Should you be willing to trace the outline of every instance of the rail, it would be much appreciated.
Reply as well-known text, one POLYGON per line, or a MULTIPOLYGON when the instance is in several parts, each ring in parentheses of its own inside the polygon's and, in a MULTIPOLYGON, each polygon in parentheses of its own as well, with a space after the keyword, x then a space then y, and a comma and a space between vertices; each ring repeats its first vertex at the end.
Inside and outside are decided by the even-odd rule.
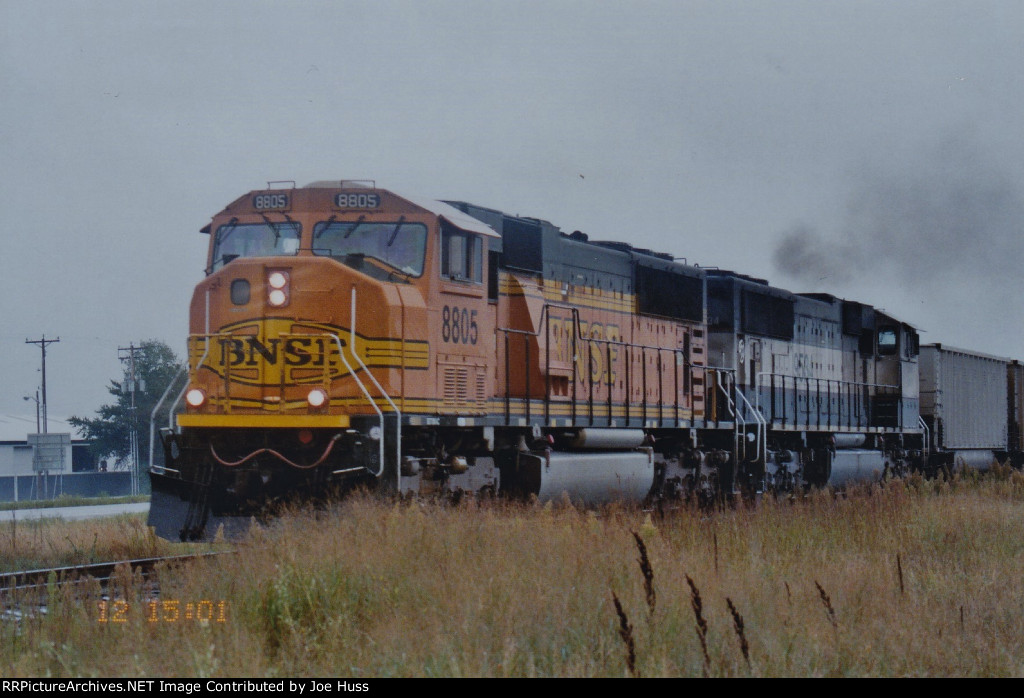
POLYGON ((176 555, 85 564, 81 565, 20 571, 0 574, 0 594, 47 589, 52 580, 58 584, 70 582, 75 583, 91 578, 103 583, 115 576, 116 568, 125 566, 139 571, 145 578, 160 564, 172 565, 234 554, 234 550, 204 553, 176 555))

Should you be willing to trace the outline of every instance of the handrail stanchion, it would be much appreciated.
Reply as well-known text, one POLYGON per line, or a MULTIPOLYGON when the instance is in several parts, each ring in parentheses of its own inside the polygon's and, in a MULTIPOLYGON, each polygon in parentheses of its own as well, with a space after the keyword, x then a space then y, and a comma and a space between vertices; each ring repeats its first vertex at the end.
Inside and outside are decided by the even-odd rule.
MULTIPOLYGON (((396 417, 396 491, 401 491, 401 423, 402 419, 401 414, 396 404, 386 392, 355 351, 356 325, 356 288, 354 284, 351 291, 350 332, 350 351, 353 357, 384 398, 392 408, 396 417)), ((378 413, 381 424, 380 454, 381 458, 381 469, 376 476, 383 474, 384 464, 384 439, 385 427, 383 414, 377 406, 375 401, 370 398, 367 391, 362 389, 378 413)), ((339 341, 339 353, 341 350, 340 339, 339 341)), ((401 350, 404 354, 404 345, 401 350)), ((352 376, 356 377, 353 371, 352 376)))
MULTIPOLYGON (((149 445, 149 454, 148 465, 151 471, 153 467, 154 448, 157 414, 164 401, 168 396, 178 377, 184 374, 187 376, 187 369, 183 363, 174 375, 156 404, 151 413, 150 422, 149 445)), ((188 382, 186 379, 185 387, 187 388, 188 382)))

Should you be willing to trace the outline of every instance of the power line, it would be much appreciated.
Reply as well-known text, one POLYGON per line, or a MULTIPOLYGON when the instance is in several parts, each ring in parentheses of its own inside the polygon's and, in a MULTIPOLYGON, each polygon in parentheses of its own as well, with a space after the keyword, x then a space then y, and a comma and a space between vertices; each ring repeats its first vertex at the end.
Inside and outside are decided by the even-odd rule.
POLYGON ((42 379, 42 400, 41 404, 42 418, 42 433, 48 433, 47 426, 47 404, 46 381, 46 349, 48 344, 60 342, 60 338, 47 340, 44 334, 40 340, 33 340, 25 339, 26 343, 39 345, 41 349, 42 379))
POLYGON ((129 386, 131 401, 130 410, 131 418, 130 441, 131 477, 132 495, 139 493, 139 457, 137 428, 138 424, 135 401, 135 395, 137 387, 142 390, 136 377, 135 354, 142 347, 136 347, 131 342, 128 348, 118 347, 120 361, 129 361, 129 386), (127 351, 127 357, 123 353, 127 351))

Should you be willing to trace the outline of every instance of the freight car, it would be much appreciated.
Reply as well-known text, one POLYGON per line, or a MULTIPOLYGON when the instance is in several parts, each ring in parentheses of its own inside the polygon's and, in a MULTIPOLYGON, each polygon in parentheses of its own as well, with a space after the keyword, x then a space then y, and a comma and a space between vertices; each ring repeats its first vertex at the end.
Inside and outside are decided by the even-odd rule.
POLYGON ((166 538, 198 538, 284 498, 361 485, 407 493, 489 493, 593 501, 611 498, 708 497, 840 482, 926 466, 926 423, 919 418, 919 349, 916 329, 870 306, 821 294, 796 295, 742 274, 690 265, 663 253, 563 232, 548 222, 456 201, 443 202, 399 195, 368 182, 335 181, 255 190, 230 203, 202 232, 211 235, 206 276, 195 289, 190 310, 189 362, 184 414, 161 432, 166 462, 150 469, 153 492, 150 522, 166 538))
POLYGON ((928 474, 935 474, 941 469, 969 468, 986 471, 993 463, 1009 461, 1019 468, 1021 464, 1022 368, 1020 362, 936 343, 921 347, 921 414, 928 433, 926 470, 928 474))

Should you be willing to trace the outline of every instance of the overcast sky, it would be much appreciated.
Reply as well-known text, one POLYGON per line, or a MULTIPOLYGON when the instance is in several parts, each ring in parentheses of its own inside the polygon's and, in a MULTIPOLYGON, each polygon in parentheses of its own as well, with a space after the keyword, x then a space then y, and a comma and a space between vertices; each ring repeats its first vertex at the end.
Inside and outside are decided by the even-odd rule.
POLYGON ((824 291, 881 306, 925 331, 922 338, 1024 359, 1021 271, 1024 261, 1024 3, 1017 0, 776 2, 510 1, 112 1, 0 0, 0 200, 5 284, 0 299, 0 413, 35 418, 30 396, 39 383, 39 349, 24 340, 61 337, 46 356, 50 415, 90 415, 109 398, 105 385, 120 374, 117 347, 155 337, 184 355, 190 289, 202 276, 208 238, 198 232, 228 201, 271 180, 374 179, 383 188, 476 204, 540 218, 599 239, 615 239, 764 278, 793 291, 824 291))

